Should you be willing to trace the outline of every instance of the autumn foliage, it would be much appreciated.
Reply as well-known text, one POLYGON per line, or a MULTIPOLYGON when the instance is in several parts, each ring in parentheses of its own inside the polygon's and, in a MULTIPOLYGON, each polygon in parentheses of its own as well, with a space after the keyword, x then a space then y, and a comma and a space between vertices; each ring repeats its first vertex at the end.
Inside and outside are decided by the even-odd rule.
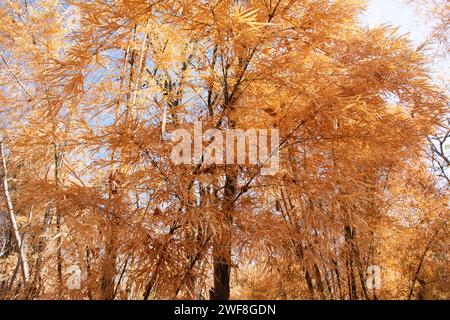
MULTIPOLYGON (((3 170, 0 222, 0 297, 7 299, 449 299, 449 291, 448 159, 442 138, 448 130, 448 100, 445 88, 435 83, 430 74, 431 51, 415 47, 392 26, 362 27, 357 18, 367 5, 360 0, 94 0, 0 1, 0 110, 3 170), (162 135, 180 128, 191 130, 195 120, 202 121, 203 129, 274 128, 279 130, 280 171, 273 176, 260 175, 261 165, 176 165, 170 160, 174 143, 162 135), (370 266, 380 266, 381 287, 370 286, 370 266)), ((437 26, 431 40, 445 42, 445 28, 437 26)))

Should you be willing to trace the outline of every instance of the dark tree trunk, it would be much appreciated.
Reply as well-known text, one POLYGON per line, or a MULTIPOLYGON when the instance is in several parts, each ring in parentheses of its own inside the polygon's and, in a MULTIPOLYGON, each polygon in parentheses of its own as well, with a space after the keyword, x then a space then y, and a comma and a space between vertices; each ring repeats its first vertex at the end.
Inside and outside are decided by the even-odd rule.
POLYGON ((358 299, 356 281, 354 273, 353 249, 352 251, 354 236, 355 236, 354 231, 352 227, 348 225, 346 225, 344 229, 345 229, 345 239, 347 246, 347 264, 348 278, 349 294, 349 298, 350 300, 354 300, 358 299))
POLYGON ((226 227, 214 244, 213 262, 214 282, 214 288, 210 295, 210 300, 228 300, 230 295, 230 282, 231 260, 231 236, 232 212, 234 205, 234 198, 236 194, 236 176, 227 174, 225 182, 225 190, 223 208, 223 217, 225 221, 226 227))
POLYGON ((3 213, 0 213, 0 258, 7 258, 9 254, 13 249, 13 240, 11 226, 8 219, 7 215, 3 213))

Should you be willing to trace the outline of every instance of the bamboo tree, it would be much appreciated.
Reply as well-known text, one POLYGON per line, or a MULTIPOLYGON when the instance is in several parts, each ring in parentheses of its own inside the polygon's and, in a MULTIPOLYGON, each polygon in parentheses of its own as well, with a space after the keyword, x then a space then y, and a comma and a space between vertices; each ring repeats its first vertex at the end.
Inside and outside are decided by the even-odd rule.
POLYGON ((18 226, 14 212, 13 206, 9 191, 8 180, 8 174, 7 165, 5 157, 4 141, 3 138, 0 138, 0 156, 2 163, 2 175, 3 193, 5 200, 9 218, 14 235, 16 243, 18 253, 22 276, 23 280, 26 285, 29 279, 29 269, 27 259, 25 252, 25 246, 22 238, 19 231, 18 226))

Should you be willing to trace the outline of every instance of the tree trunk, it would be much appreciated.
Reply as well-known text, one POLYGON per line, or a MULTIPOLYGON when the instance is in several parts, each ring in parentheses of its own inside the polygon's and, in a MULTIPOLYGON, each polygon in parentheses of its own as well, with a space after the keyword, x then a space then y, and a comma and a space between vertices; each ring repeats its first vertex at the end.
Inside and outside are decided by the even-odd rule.
POLYGON ((13 248, 12 234, 11 229, 10 219, 9 219, 7 214, 1 211, 0 216, 0 258, 6 258, 12 250, 13 248))
POLYGON ((116 180, 115 175, 110 175, 109 180, 109 198, 111 206, 106 213, 107 215, 107 223, 105 233, 105 249, 102 261, 102 269, 101 288, 102 300, 114 300, 115 296, 114 280, 116 273, 117 254, 116 253, 116 225, 118 222, 114 210, 115 205, 113 205, 117 200, 116 196, 120 182, 116 180))
POLYGON ((4 147, 3 142, 4 141, 0 140, 0 159, 1 157, 3 171, 2 174, 4 197, 5 197, 9 218, 13 231, 17 246, 19 257, 22 274, 23 280, 27 284, 29 277, 29 270, 23 242, 20 234, 18 228, 15 216, 11 199, 9 192, 8 181, 8 175, 5 157, 4 154, 4 147))
MULTIPOLYGON (((34 275, 34 280, 33 280, 38 290, 41 286, 41 284, 42 280, 41 275, 42 264, 44 251, 45 251, 46 243, 48 240, 46 236, 39 238, 37 250, 37 259, 35 264, 34 275)), ((45 235, 47 231, 48 227, 51 223, 52 217, 50 208, 48 208, 44 216, 42 233, 45 235)))
MULTIPOLYGON (((56 222, 57 234, 58 235, 57 242, 57 274, 59 286, 59 289, 61 293, 63 286, 62 255, 61 244, 62 246, 61 223, 61 213, 58 207, 58 202, 55 207, 56 222)), ((58 146, 55 142, 54 147, 54 164, 55 186, 57 191, 59 187, 59 169, 62 159, 62 154, 58 154, 58 146)))
POLYGON ((234 198, 236 194, 236 176, 227 174, 225 182, 225 190, 223 210, 222 212, 225 225, 225 230, 216 240, 213 247, 213 257, 214 287, 210 297, 211 300, 228 300, 230 295, 230 282, 231 260, 231 236, 232 212, 234 205, 234 198))
POLYGON ((348 225, 346 225, 344 229, 345 229, 345 239, 347 246, 347 266, 348 278, 349 294, 349 298, 350 300, 354 300, 358 299, 356 283, 356 280, 354 274, 354 270, 353 251, 352 249, 354 237, 354 231, 352 227, 348 225))

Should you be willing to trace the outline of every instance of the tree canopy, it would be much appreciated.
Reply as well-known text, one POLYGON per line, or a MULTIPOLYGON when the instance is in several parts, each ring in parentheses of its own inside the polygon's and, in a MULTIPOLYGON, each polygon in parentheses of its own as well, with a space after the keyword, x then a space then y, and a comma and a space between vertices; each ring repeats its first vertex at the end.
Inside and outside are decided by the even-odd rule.
MULTIPOLYGON (((448 135, 448 90, 434 81, 429 70, 433 55, 426 45, 416 48, 392 26, 363 27, 357 20, 367 4, 359 0, 66 0, 5 1, 0 1, 0 106, 3 192, 5 201, 1 202, 0 297, 8 299, 401 299, 449 298, 448 155, 444 145, 448 135), (262 163, 224 164, 176 164, 170 159, 175 142, 163 136, 181 128, 193 133, 194 121, 201 121, 203 129, 229 130, 276 129, 279 133, 279 171, 271 175, 261 175, 262 163), (381 272, 381 286, 371 272, 381 272)), ((448 2, 431 1, 426 7, 439 6, 439 22, 429 40, 447 45, 448 2)))

